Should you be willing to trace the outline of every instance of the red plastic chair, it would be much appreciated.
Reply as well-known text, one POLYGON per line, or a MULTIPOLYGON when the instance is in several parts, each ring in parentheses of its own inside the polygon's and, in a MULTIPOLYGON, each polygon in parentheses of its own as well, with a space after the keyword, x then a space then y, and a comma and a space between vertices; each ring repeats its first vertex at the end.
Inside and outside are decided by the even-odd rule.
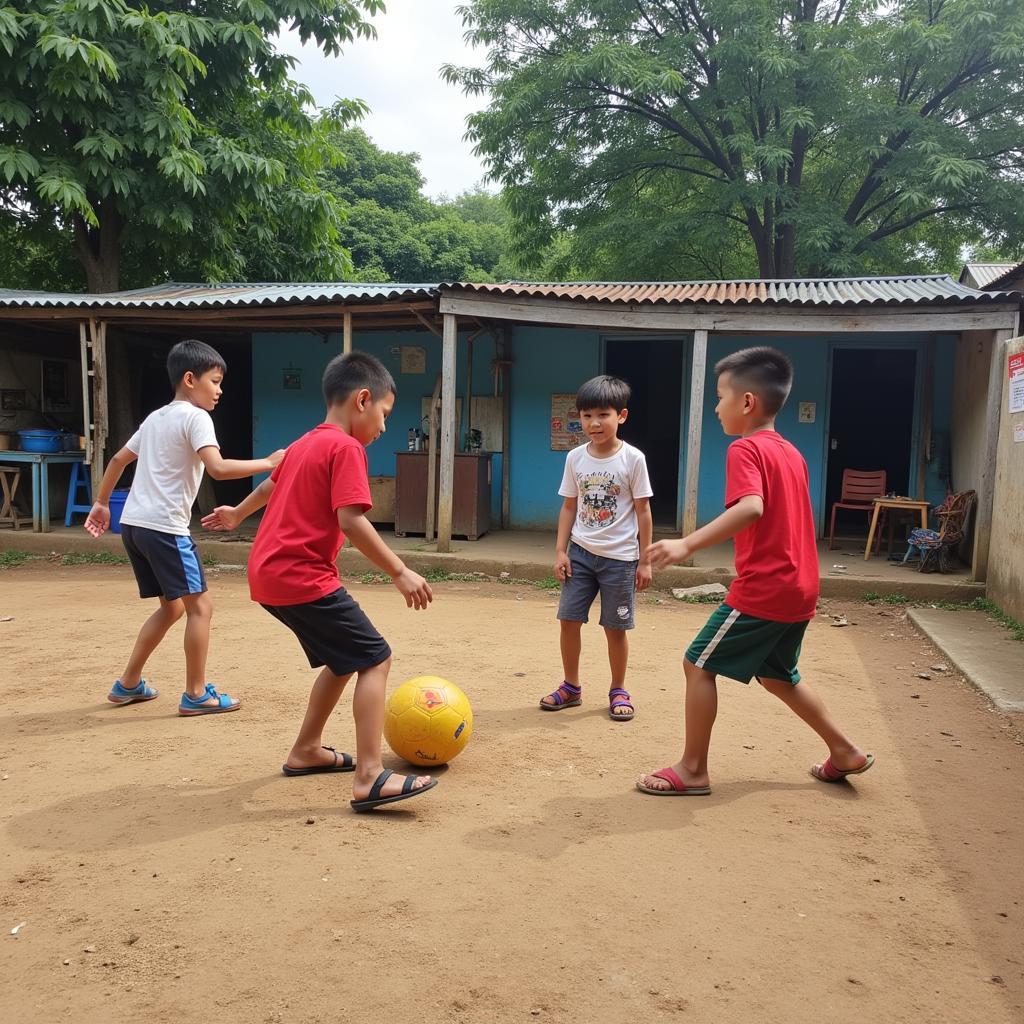
MULTIPOLYGON (((862 471, 847 469, 843 471, 840 500, 832 504, 828 550, 834 549, 834 536, 836 512, 840 508, 849 510, 862 511, 867 514, 869 522, 873 511, 873 498, 885 496, 886 490, 886 470, 862 471)), ((881 523, 879 523, 876 540, 876 551, 881 537, 881 523)))

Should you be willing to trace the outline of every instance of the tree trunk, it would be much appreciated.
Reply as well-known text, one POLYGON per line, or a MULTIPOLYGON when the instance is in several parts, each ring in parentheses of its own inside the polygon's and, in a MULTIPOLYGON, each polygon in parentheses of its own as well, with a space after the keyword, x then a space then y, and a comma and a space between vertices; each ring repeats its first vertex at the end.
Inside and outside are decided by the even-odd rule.
POLYGON ((121 238, 124 226, 120 213, 110 202, 94 204, 99 222, 98 227, 91 227, 80 214, 73 214, 74 237, 77 255, 85 271, 89 293, 107 293, 119 290, 120 275, 121 238))

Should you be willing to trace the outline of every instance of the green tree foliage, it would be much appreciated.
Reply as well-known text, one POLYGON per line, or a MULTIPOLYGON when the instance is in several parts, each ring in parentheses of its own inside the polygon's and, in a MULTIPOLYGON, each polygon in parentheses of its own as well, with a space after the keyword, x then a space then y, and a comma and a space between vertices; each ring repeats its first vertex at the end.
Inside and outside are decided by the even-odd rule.
POLYGON ((424 183, 415 154, 387 152, 376 146, 360 128, 350 128, 336 134, 334 144, 346 155, 343 163, 329 171, 333 194, 347 206, 347 218, 341 229, 341 239, 351 253, 355 279, 365 281, 429 282, 453 280, 491 281, 512 275, 512 267, 506 260, 509 215, 500 198, 478 189, 450 199, 430 200, 423 192, 424 183))
POLYGON ((489 107, 471 118, 470 131, 493 176, 504 185, 520 250, 540 251, 560 228, 572 230, 557 246, 562 267, 594 268, 599 276, 790 276, 798 274, 951 268, 966 243, 1012 251, 1024 245, 1024 4, 1017 0, 572 0, 470 0, 462 10, 472 40, 489 54, 484 68, 445 68, 446 78, 489 98, 489 107))
POLYGON ((0 207, 9 217, 4 230, 37 240, 61 263, 72 245, 91 291, 116 290, 125 276, 138 282, 158 278, 165 266, 192 262, 206 279, 275 275, 299 267, 312 276, 339 276, 348 266, 339 238, 342 209, 325 184, 325 172, 338 156, 329 141, 343 123, 363 111, 358 103, 342 103, 318 118, 308 93, 288 78, 295 60, 277 52, 272 42, 282 24, 289 24, 328 54, 338 55, 344 42, 373 31, 364 18, 383 8, 381 0, 236 0, 160 0, 150 6, 119 0, 14 0, 0 10, 0 207))

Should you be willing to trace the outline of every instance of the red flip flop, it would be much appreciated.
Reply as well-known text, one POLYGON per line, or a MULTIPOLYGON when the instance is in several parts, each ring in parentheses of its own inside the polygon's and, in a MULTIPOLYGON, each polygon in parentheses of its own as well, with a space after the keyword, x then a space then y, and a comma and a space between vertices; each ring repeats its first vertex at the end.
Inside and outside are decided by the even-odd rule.
POLYGON ((652 777, 661 779, 670 783, 671 789, 661 789, 647 786, 639 779, 636 783, 636 788, 643 793, 658 796, 696 796, 711 795, 711 787, 695 787, 686 785, 672 767, 668 767, 648 774, 652 777))

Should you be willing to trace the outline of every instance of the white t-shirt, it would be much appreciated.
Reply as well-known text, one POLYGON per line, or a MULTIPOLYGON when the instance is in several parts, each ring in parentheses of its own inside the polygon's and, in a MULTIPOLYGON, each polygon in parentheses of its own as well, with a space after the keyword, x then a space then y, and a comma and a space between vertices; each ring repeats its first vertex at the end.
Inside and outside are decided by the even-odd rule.
POLYGON ((204 465, 198 454, 199 449, 210 446, 219 448, 212 419, 208 412, 184 400, 176 400, 150 414, 125 445, 138 456, 134 479, 121 518, 122 523, 180 536, 188 536, 192 508, 202 480, 204 465))
POLYGON ((581 547, 593 554, 621 561, 636 561, 639 557, 638 522, 633 499, 649 497, 653 495, 643 452, 623 441, 617 453, 604 458, 596 458, 589 454, 589 444, 584 444, 568 453, 559 496, 577 498, 577 516, 571 532, 571 539, 581 547))

